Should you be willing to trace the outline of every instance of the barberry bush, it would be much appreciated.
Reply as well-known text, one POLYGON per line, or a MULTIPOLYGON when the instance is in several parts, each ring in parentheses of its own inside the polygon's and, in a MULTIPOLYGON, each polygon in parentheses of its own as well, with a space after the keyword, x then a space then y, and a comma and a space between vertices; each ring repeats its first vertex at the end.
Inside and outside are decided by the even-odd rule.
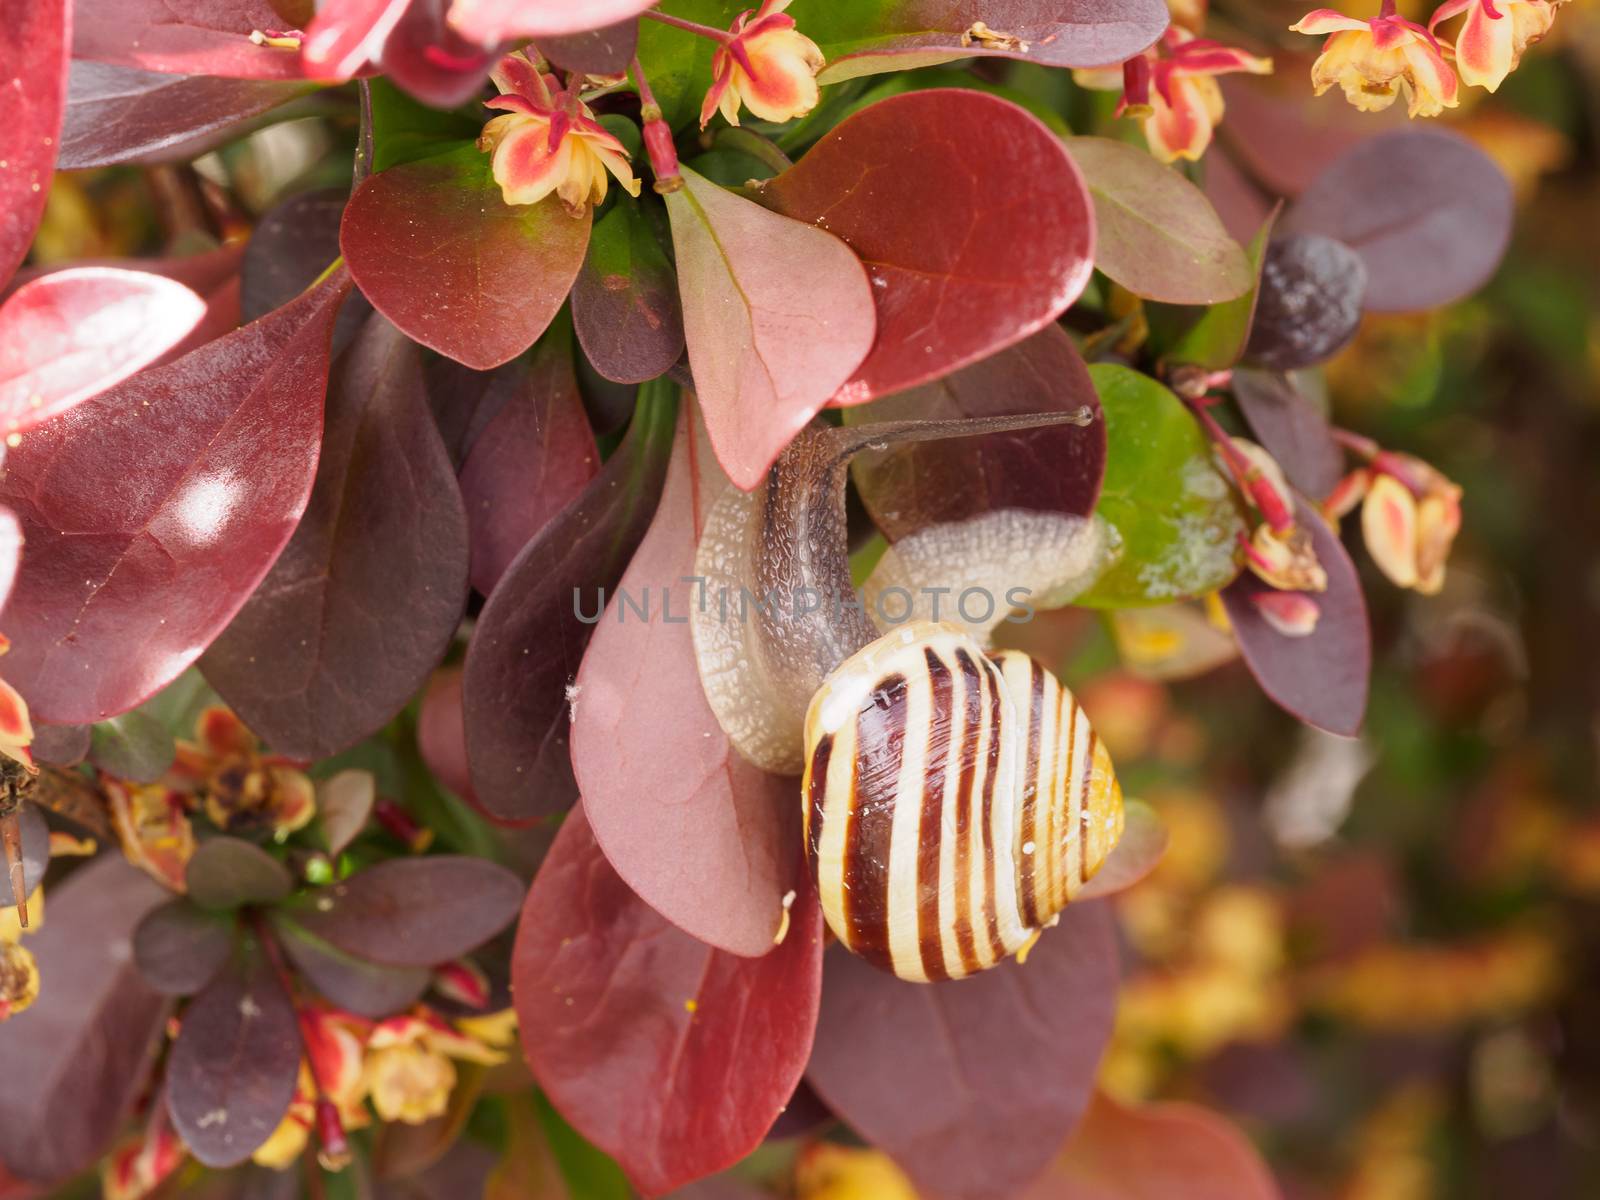
MULTIPOLYGON (((1399 1085, 1355 1109, 1345 1183, 1238 1096, 1284 1086, 1280 1059, 1233 1066, 1247 1084, 1200 1083, 1224 1047, 1320 1028, 1453 1028, 1550 1003, 1558 956, 1538 914, 1424 948, 1359 936, 1339 954, 1297 948, 1293 929, 1337 941, 1389 879, 1304 865, 1340 825, 1419 656, 1370 615, 1460 603, 1452 546, 1477 515, 1448 440, 1387 410, 1465 421, 1473 380, 1449 358, 1479 333, 1522 198, 1571 145, 1506 98, 1569 21, 1558 0, 1449 0, 1434 10, 1282 12, 1266 0, 761 0, 53 0, 0 0, 0 425, 0 842, 0 1199, 49 1195, 374 1196, 1255 1200, 1429 1193, 1381 1190, 1383 1147, 1414 1155, 1444 1101, 1399 1085), (1261 883, 1263 846, 1300 861, 1302 900, 1261 883), (1270 789, 1248 756, 1297 745, 1270 789)), ((1595 881, 1593 830, 1550 815, 1534 858, 1576 895, 1595 881)), ((1574 85, 1554 66, 1525 95, 1574 85)), ((1496 1051, 1526 1071, 1527 1038, 1496 1051)))

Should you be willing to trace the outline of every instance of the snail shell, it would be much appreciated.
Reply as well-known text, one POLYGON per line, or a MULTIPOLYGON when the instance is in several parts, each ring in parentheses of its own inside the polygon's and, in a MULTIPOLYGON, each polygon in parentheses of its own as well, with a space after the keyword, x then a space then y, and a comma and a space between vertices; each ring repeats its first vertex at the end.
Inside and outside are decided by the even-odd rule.
POLYGON ((1013 650, 987 656, 975 640, 952 626, 919 623, 889 632, 847 659, 814 695, 806 716, 803 795, 806 845, 827 923, 847 948, 908 981, 956 979, 983 970, 1025 947, 1098 871, 1123 832, 1123 800, 1108 754, 1072 695, 1034 659, 1013 650))

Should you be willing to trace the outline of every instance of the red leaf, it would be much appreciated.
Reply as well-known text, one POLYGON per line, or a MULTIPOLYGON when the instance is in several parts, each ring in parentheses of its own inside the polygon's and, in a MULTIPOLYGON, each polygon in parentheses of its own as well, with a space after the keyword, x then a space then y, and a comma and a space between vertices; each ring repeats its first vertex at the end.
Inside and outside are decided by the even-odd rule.
POLYGON ((333 80, 345 80, 382 56, 384 46, 412 4, 412 0, 324 0, 306 31, 303 51, 309 69, 318 76, 333 80))
POLYGON ((0 284, 9 279, 27 253, 45 206, 56 157, 66 93, 73 10, 71 0, 3 0, 0 4, 0 26, 5 30, 0 42, 0 76, 6 97, 5 116, 0 125, 0 177, 0 284))
POLYGON ((287 82, 225 79, 212 76, 171 75, 81 60, 73 62, 60 141, 60 169, 79 169, 122 163, 163 163, 189 160, 242 132, 238 126, 308 90, 306 85, 287 82))
POLYGON ((729 742, 705 698, 687 618, 693 599, 694 562, 702 512, 695 501, 696 480, 711 464, 694 461, 705 449, 695 445, 685 413, 655 519, 623 577, 618 592, 650 605, 649 620, 619 608, 616 597, 606 609, 577 674, 571 760, 589 824, 613 866, 638 895, 678 927, 721 950, 754 957, 768 952, 780 921, 782 897, 797 884, 800 804, 799 781, 775 777, 747 763, 729 742))
MULTIPOLYGON (((554 65, 566 71, 600 75, 619 74, 626 71, 638 47, 638 20, 628 18, 607 26, 565 36, 540 36, 538 48, 554 65)), ((640 7, 636 0, 616 0, 617 7, 640 7)))
POLYGON ((74 0, 75 16, 71 57, 178 75, 210 75, 244 79, 299 79, 308 75, 298 50, 255 44, 249 39, 252 31, 283 30, 285 22, 268 0, 74 0))
POLYGON ((658 0, 456 0, 450 11, 450 24, 465 37, 485 45, 520 37, 540 37, 575 34, 618 23, 653 6, 658 0))
POLYGON ((171 895, 116 854, 108 854, 82 868, 51 892, 49 919, 28 942, 48 991, 44 1000, 0 1025, 0 1062, 4 1063, 7 1086, 0 1087, 0 1159, 17 1175, 38 1183, 55 1183, 87 1166, 104 1150, 142 1089, 168 1010, 166 1002, 141 981, 133 960, 132 933, 144 915, 171 895), (27 1080, 27 1087, 14 1087, 14 1080, 27 1080))
POLYGON ((573 371, 571 337, 564 333, 545 338, 536 349, 531 366, 515 366, 516 381, 502 405, 477 436, 461 470, 461 487, 471 531, 471 585, 486 597, 524 546, 581 492, 598 471, 600 458, 573 371))
POLYGON ((501 55, 498 45, 478 46, 465 39, 445 22, 451 0, 412 0, 397 26, 385 43, 378 64, 395 84, 427 104, 437 108, 454 108, 478 96, 491 68, 501 55))
POLYGON ((1344 454, 1334 440, 1327 416, 1295 387, 1291 379, 1282 373, 1250 369, 1235 369, 1230 385, 1234 398, 1257 439, 1282 468, 1290 484, 1310 497, 1324 498, 1334 489, 1343 473, 1344 454))
POLYGON ((254 731, 278 752, 308 761, 347 749, 381 728, 406 705, 447 651, 463 612, 467 590, 467 521, 454 473, 425 398, 419 349, 380 316, 373 315, 334 373, 315 485, 300 524, 268 574, 200 661, 206 678, 254 731))
POLYGON ((620 200, 593 230, 585 261, 572 288, 571 307, 577 336, 589 361, 602 376, 614 381, 635 383, 658 377, 675 365, 684 352, 684 331, 675 273, 640 206, 620 200))
POLYGON ((481 613, 465 658, 464 713, 474 789, 480 805, 496 821, 526 824, 567 808, 578 795, 567 741, 571 703, 567 693, 594 628, 594 613, 620 575, 649 523, 665 470, 674 422, 671 385, 655 384, 644 389, 628 437, 581 495, 521 550, 498 584, 481 613))
POLYGON ((1114 0, 1086 3, 1081 0, 956 0, 854 0, 849 6, 803 0, 793 13, 801 28, 824 29, 823 48, 829 61, 818 77, 829 83, 873 73, 901 70, 968 57, 998 56, 1058 67, 1088 67, 1121 62, 1151 45, 1169 24, 1166 6, 1147 0, 1114 0), (972 37, 968 32, 981 20, 996 37, 989 40, 972 37), (858 24, 834 12, 819 12, 825 6, 850 12, 858 24))
POLYGON ((488 157, 470 143, 450 153, 397 166, 369 177, 354 194, 345 212, 340 241, 354 279, 375 307, 415 340, 470 367, 485 370, 510 360, 531 346, 559 310, 582 263, 590 229, 590 213, 574 219, 554 195, 533 206, 507 206, 489 173, 488 157))
POLYGON ((1239 1130, 1217 1114, 1192 1103, 1167 1103, 1128 1107, 1096 1092, 1081 1123, 1049 1171, 1020 1200, 1165 1200, 1181 1196, 1185 1200, 1276 1200, 1281 1194, 1259 1155, 1239 1130))
POLYGON ((277 1129, 294 1095, 303 1047, 292 1001, 263 955, 258 951, 237 962, 206 987, 186 1009, 166 1067, 166 1098, 173 1127, 197 1160, 209 1167, 229 1167, 241 1163, 277 1129))
POLYGON ((513 956, 513 990, 528 1064, 545 1093, 574 1128, 617 1160, 641 1191, 655 1196, 730 1165, 754 1149, 774 1122, 803 1072, 816 1024, 822 957, 820 910, 807 884, 792 906, 792 923, 782 944, 756 960, 719 952, 674 928, 630 891, 602 854, 579 807, 567 818, 527 897, 513 956))
POLYGON ((821 1015, 808 1078, 829 1107, 870 1143, 894 1156, 928 1200, 1009 1196, 1039 1175, 1089 1103, 1098 1062, 1111 1030, 1119 970, 1111 919, 1104 903, 1069 906, 1055 929, 1045 931, 1023 965, 1011 960, 970 979, 942 985, 903 982, 836 947, 829 953, 821 1015))
POLYGON ((99 267, 80 267, 47 274, 20 287, 0 308, 0 432, 23 432, 130 376, 182 341, 200 322, 207 309, 203 300, 185 286, 157 275, 99 267))
POLYGON ((42 721, 65 723, 97 721, 131 708, 182 673, 231 619, 286 544, 308 500, 319 448, 329 335, 349 278, 341 272, 292 304, 171 364, 142 373, 27 435, 9 458, 0 496, 20 517, 29 548, 5 617, 13 646, 4 671, 42 721))
POLYGON ((879 329, 871 352, 833 397, 835 404, 856 404, 932 380, 1011 345, 1053 321, 1077 298, 1091 275, 1096 228, 1089 193, 1061 141, 1033 116, 1007 100, 968 90, 937 89, 896 96, 872 105, 841 123, 789 170, 760 186, 762 202, 791 217, 816 223, 848 242, 869 269, 879 329))
MULTIPOLYGON (((886 451, 862 453, 851 466, 861 497, 878 526, 892 542, 931 525, 957 522, 998 510, 1015 508, 1088 517, 1094 511, 1105 470, 1107 437, 1105 420, 1097 419, 1087 427, 1063 426, 940 441, 905 442, 886 451)), ((849 412, 848 424, 911 419, 950 419, 1075 410, 1085 405, 1098 414, 1099 401, 1085 365, 1065 331, 1052 323, 1018 345, 938 380, 849 412)))
POLYGON ((1359 733, 1366 707, 1371 664, 1371 642, 1366 607, 1356 570, 1341 541, 1312 506, 1302 499, 1297 501, 1297 520, 1312 536, 1316 556, 1329 577, 1326 591, 1312 595, 1321 613, 1315 629, 1309 636, 1289 637, 1269 626, 1250 597, 1271 589, 1251 572, 1243 572, 1221 595, 1244 660, 1267 696, 1300 720, 1331 733, 1351 737, 1359 733))
POLYGON ((1368 274, 1365 308, 1376 312, 1421 311, 1458 300, 1481 287, 1497 268, 1509 242, 1514 213, 1511 183, 1491 158, 1461 135, 1437 130, 1405 129, 1364 140, 1327 167, 1284 215, 1281 232, 1321 233, 1345 243, 1360 255, 1368 274))
POLYGON ((747 490, 756 487, 784 447, 858 367, 872 345, 875 325, 871 287, 854 253, 829 232, 772 213, 684 167, 684 187, 665 196, 672 229, 690 368, 712 445, 731 481, 747 490))

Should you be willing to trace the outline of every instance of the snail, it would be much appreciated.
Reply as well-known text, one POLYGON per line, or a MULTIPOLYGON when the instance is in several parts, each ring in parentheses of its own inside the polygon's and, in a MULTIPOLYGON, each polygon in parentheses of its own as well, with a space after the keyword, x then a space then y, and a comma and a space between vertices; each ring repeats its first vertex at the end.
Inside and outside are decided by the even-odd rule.
MULTIPOLYGON (((909 981, 966 977, 1026 948, 1096 873, 1123 833, 1122 797, 1109 756, 1069 691, 1031 657, 1016 651, 987 652, 981 640, 998 617, 967 627, 917 617, 881 632, 851 585, 846 537, 845 486, 850 458, 896 441, 970 435, 1094 420, 1089 409, 1074 413, 834 427, 818 422, 801 431, 753 493, 727 488, 706 513, 693 577, 702 589, 689 617, 706 698, 735 748, 754 764, 779 774, 799 774, 806 853, 828 926, 849 950, 909 981)), ((1009 555, 1007 584, 1040 582, 1056 604, 1089 582, 1102 563, 1100 527, 1086 518, 1008 511, 986 514, 965 531, 944 529, 926 563, 933 568, 961 567, 963 537, 981 569, 993 572, 996 546, 1009 555)), ((916 555, 901 554, 888 568, 907 580, 917 576, 916 555)))

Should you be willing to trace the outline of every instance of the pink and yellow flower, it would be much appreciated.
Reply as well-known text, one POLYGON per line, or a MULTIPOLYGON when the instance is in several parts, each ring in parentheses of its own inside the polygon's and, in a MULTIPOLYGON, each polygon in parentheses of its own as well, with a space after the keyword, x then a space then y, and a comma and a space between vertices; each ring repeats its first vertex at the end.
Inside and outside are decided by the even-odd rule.
POLYGON ((232 711, 219 705, 206 709, 197 720, 195 741, 178 741, 175 761, 164 782, 177 792, 202 799, 207 817, 221 830, 266 829, 280 839, 304 827, 315 815, 315 788, 308 776, 291 759, 262 753, 259 740, 232 711))
POLYGON ((784 13, 791 0, 764 0, 759 9, 742 12, 729 29, 730 37, 713 56, 713 83, 704 98, 699 121, 703 129, 718 109, 731 125, 738 126, 741 103, 759 119, 782 123, 810 112, 820 99, 816 75, 825 61, 818 45, 797 30, 795 20, 784 13))
POLYGON ((37 887, 28 899, 30 921, 26 930, 22 927, 18 907, 0 908, 0 1023, 30 1007, 38 998, 40 987, 40 976, 35 959, 30 950, 20 944, 22 933, 36 931, 42 920, 42 893, 37 887))
POLYGON ((485 124, 478 147, 491 155, 491 170, 507 205, 535 205, 554 192, 574 214, 605 199, 610 175, 633 197, 641 191, 623 144, 600 124, 574 88, 563 90, 555 76, 541 71, 522 51, 503 57, 490 76, 502 94, 484 103, 489 108, 505 111, 485 124))
POLYGON ((1526 48, 1544 37, 1551 28, 1561 0, 1447 0, 1431 16, 1428 27, 1431 32, 1441 23, 1465 12, 1466 19, 1458 33, 1454 47, 1456 64, 1462 80, 1470 86, 1480 86, 1493 93, 1519 63, 1526 48))
POLYGON ((506 1054, 457 1029, 429 1009, 420 1006, 411 1013, 386 1019, 375 1026, 367 1042, 366 1081, 373 1105, 382 1119, 417 1125, 444 1113, 458 1078, 454 1059, 490 1065, 506 1061, 506 1054))
POLYGON ((1224 101, 1215 76, 1231 73, 1269 74, 1273 68, 1272 61, 1207 39, 1203 39, 1174 24, 1153 47, 1120 65, 1074 71, 1074 78, 1080 85, 1103 90, 1123 90, 1116 115, 1140 118, 1151 153, 1166 163, 1180 159, 1198 160, 1209 145, 1215 128, 1224 114, 1224 101))
MULTIPOLYGON (((34 735, 27 704, 20 694, 7 682, 0 680, 0 755, 20 763, 30 771, 36 770, 29 748, 34 735)), ((0 634, 0 656, 9 650, 9 640, 0 634)))
POLYGON ((1328 36, 1311 72, 1316 96, 1338 84, 1351 104, 1364 111, 1380 111, 1390 106, 1398 93, 1406 95, 1409 117, 1433 116, 1458 104, 1458 79, 1444 56, 1445 47, 1425 28, 1396 14, 1392 0, 1386 0, 1381 15, 1362 21, 1331 9, 1315 9, 1289 28, 1295 32, 1328 36))
POLYGON ((373 1024, 367 1020, 332 1008, 308 1007, 300 1010, 299 1020, 306 1056, 301 1065, 295 1095, 279 1127, 252 1155, 254 1163, 274 1169, 286 1169, 300 1158, 315 1130, 323 1144, 320 1157, 327 1168, 337 1170, 347 1163, 349 1150, 344 1131, 371 1124, 365 1100, 364 1040, 373 1024))
POLYGON ((196 849, 196 839, 186 808, 183 794, 162 784, 140 785, 105 776, 101 782, 114 827, 128 861, 170 889, 181 893, 186 891, 186 868, 196 849))
POLYGON ((1323 507, 1335 520, 1361 503, 1363 538, 1378 568, 1396 585, 1432 595, 1442 590, 1449 552, 1461 524, 1461 488, 1425 462, 1408 455, 1383 450, 1373 457, 1368 466, 1345 476, 1323 507))
POLYGON ((151 1193, 182 1164, 188 1153, 181 1140, 169 1126, 163 1125, 146 1135, 133 1137, 121 1142, 108 1153, 101 1166, 102 1200, 140 1200, 151 1193))

